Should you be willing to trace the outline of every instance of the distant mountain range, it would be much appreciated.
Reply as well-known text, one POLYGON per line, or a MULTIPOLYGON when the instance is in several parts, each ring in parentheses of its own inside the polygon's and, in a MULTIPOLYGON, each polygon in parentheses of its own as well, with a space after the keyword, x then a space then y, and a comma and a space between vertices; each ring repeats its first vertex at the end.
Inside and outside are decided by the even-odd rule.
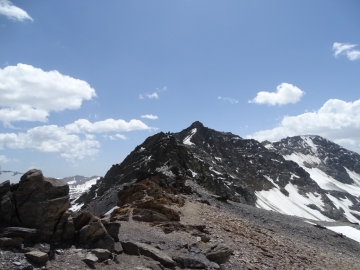
MULTIPOLYGON (((96 214, 103 214, 116 205, 117 193, 123 187, 152 175, 156 174, 167 183, 184 192, 191 192, 189 187, 191 183, 199 184, 210 193, 227 200, 248 204, 256 207, 314 220, 360 222, 360 155, 356 153, 345 149, 336 144, 318 136, 297 136, 284 139, 278 142, 266 142, 261 143, 252 139, 245 139, 231 133, 218 131, 205 127, 201 122, 194 122, 191 126, 177 133, 165 133, 161 132, 148 138, 128 155, 122 163, 113 165, 103 178, 97 178, 94 185, 74 203, 80 208, 92 211, 96 214)), ((82 189, 72 186, 72 190, 78 190, 79 194, 82 189)))
MULTIPOLYGON (((76 200, 83 194, 89 191, 92 186, 95 185, 100 178, 99 176, 94 176, 88 177, 77 175, 73 176, 67 177, 60 179, 66 182, 69 186, 69 194, 70 198, 72 201, 76 200)), ((76 211, 79 207, 77 205, 73 205, 72 210, 76 211)))

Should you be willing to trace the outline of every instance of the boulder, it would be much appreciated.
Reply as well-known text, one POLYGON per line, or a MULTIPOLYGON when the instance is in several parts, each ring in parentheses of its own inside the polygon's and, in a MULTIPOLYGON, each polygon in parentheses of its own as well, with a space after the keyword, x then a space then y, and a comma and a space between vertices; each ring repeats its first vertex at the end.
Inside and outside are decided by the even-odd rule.
POLYGON ((206 255, 207 259, 208 259, 219 264, 225 263, 230 257, 230 256, 233 252, 233 250, 229 248, 222 244, 217 244, 213 246, 208 250, 207 249, 206 255))
POLYGON ((38 241, 48 241, 56 229, 56 227, 59 223, 64 212, 68 210, 70 204, 69 197, 69 189, 68 185, 60 180, 49 178, 45 178, 40 170, 33 169, 24 174, 21 178, 17 189, 13 192, 13 196, 16 203, 16 211, 19 221, 19 225, 30 228, 36 228, 38 233, 38 241))
POLYGON ((114 253, 118 254, 122 254, 123 252, 123 248, 120 242, 115 242, 114 249, 114 253))
POLYGON ((90 221, 94 216, 91 212, 86 211, 81 213, 77 216, 78 217, 73 218, 74 226, 76 231, 78 231, 83 227, 86 225, 88 225, 90 221))
POLYGON ((118 237, 121 224, 117 222, 109 222, 104 225, 106 229, 108 234, 113 238, 115 242, 117 242, 119 241, 119 237, 118 237))
POLYGON ((142 243, 130 241, 123 241, 125 242, 121 242, 122 246, 125 251, 126 252, 131 255, 141 255, 152 258, 153 259, 159 262, 163 265, 165 266, 172 267, 176 265, 175 261, 169 256, 165 253, 155 248, 150 245, 142 243))
POLYGON ((32 251, 25 253, 25 257, 29 259, 31 261, 37 264, 42 265, 46 264, 46 263, 49 259, 48 254, 40 251, 32 251))
POLYGON ((92 249, 91 252, 92 253, 97 257, 100 262, 108 259, 111 257, 111 252, 109 250, 105 249, 92 249))
POLYGON ((85 225, 79 232, 79 244, 85 247, 90 248, 103 248, 109 250, 111 253, 114 249, 114 245, 115 241, 114 240, 107 232, 100 219, 99 218, 92 220, 89 225, 85 225))
POLYGON ((5 181, 1 183, 0 184, 0 198, 2 198, 6 193, 10 191, 10 181, 8 180, 6 181, 5 181))
POLYGON ((68 219, 63 229, 62 240, 64 243, 71 244, 75 241, 75 237, 76 233, 74 223, 72 217, 68 217, 68 219))
POLYGON ((204 254, 200 253, 198 254, 192 254, 177 256, 173 258, 176 262, 180 264, 181 267, 187 269, 187 268, 194 269, 220 269, 219 265, 215 263, 210 261, 206 258, 204 254))
POLYGON ((6 194, 1 197, 0 198, 0 227, 9 226, 11 226, 11 220, 14 218, 16 218, 15 213, 15 208, 14 204, 11 199, 11 194, 9 191, 8 194, 6 194))
POLYGON ((0 247, 3 248, 15 248, 20 249, 22 245, 23 239, 24 238, 16 237, 11 238, 5 237, 1 237, 0 240, 0 247))
POLYGON ((95 255, 91 253, 87 253, 86 257, 83 259, 83 263, 84 262, 91 268, 95 268, 95 264, 98 260, 98 259, 95 255))
POLYGON ((8 227, 0 230, 0 237, 6 237, 10 238, 17 237, 23 238, 25 240, 29 238, 31 239, 32 238, 36 235, 37 230, 36 229, 32 229, 19 227, 8 227))

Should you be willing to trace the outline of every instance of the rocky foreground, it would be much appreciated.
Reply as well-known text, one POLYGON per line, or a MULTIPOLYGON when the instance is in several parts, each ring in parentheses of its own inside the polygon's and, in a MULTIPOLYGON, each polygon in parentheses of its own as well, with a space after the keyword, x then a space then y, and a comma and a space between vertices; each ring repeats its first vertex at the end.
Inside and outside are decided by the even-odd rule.
POLYGON ((301 219, 255 208, 251 206, 229 201, 224 197, 214 196, 190 180, 186 184, 186 192, 180 192, 159 179, 157 175, 150 175, 124 187, 118 194, 117 208, 107 214, 96 217, 91 212, 74 213, 69 211, 68 188, 66 184, 42 176, 41 171, 31 170, 22 177, 19 184, 11 185, 7 182, 0 184, 0 217, 1 221, 0 240, 0 269, 7 269, 174 269, 360 269, 359 243, 324 228, 307 223, 301 219))

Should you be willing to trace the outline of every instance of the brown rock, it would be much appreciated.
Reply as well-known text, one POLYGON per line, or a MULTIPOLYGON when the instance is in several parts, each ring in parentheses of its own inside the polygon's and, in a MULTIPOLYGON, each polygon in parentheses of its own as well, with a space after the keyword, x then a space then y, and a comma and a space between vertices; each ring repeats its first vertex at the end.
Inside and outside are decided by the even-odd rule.
POLYGON ((17 237, 9 238, 5 237, 1 237, 3 238, 0 238, 0 247, 7 248, 16 248, 20 249, 23 241, 23 238, 17 237))
POLYGON ((111 254, 111 252, 106 249, 92 249, 91 252, 92 253, 97 257, 100 262, 106 260, 110 258, 111 254))
POLYGON ((78 231, 83 227, 86 225, 88 225, 90 221, 94 216, 91 212, 86 211, 81 213, 78 216, 73 219, 74 226, 76 231, 78 231))
POLYGON ((114 243, 115 243, 113 239, 107 232, 100 219, 99 219, 95 221, 90 223, 90 224, 85 226, 80 230, 79 235, 79 244, 80 244, 85 247, 92 248, 101 248, 108 249, 111 253, 114 249, 114 243))
POLYGON ((27 258, 31 261, 38 264, 42 265, 46 264, 46 263, 49 259, 48 254, 40 251, 32 251, 25 253, 26 258, 27 258))

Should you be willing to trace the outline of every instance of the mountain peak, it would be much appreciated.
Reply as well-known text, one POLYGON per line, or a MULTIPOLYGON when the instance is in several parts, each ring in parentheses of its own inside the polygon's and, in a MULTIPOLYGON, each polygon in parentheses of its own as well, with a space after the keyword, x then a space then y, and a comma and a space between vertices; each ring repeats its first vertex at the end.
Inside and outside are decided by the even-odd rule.
POLYGON ((191 128, 203 128, 204 126, 200 121, 196 121, 192 123, 190 127, 191 128))

